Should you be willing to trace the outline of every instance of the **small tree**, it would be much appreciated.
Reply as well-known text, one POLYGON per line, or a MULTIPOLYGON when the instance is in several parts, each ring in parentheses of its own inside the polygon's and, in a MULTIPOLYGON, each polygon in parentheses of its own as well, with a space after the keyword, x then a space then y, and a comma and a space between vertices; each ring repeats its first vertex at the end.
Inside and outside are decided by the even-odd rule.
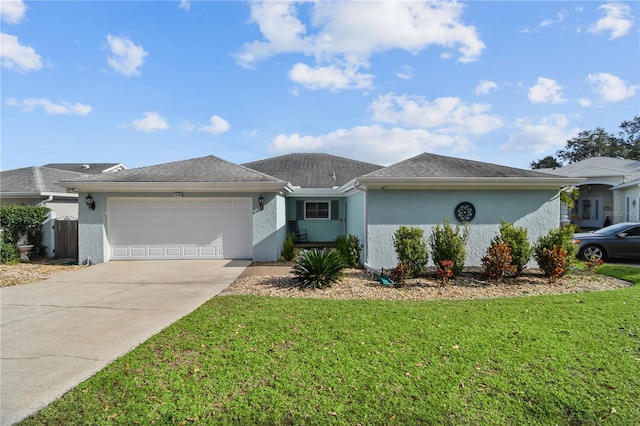
POLYGON ((511 223, 501 220, 500 235, 495 237, 492 241, 492 245, 501 242, 507 243, 510 249, 511 263, 515 268, 512 268, 513 274, 504 276, 516 276, 520 275, 531 258, 533 252, 533 248, 529 242, 528 237, 527 229, 523 227, 516 227, 511 223))
POLYGON ((399 262, 410 267, 410 276, 416 276, 423 273, 428 261, 428 256, 427 245, 424 236, 424 229, 413 227, 400 226, 393 235, 393 243, 399 262))
POLYGON ((440 266, 442 261, 452 261, 453 265, 451 266, 452 278, 456 277, 462 272, 466 257, 466 246, 469 236, 469 227, 466 222, 461 230, 459 224, 454 228, 449 222, 448 218, 445 218, 443 225, 436 225, 433 229, 429 239, 433 263, 440 266))
POLYGON ((282 258, 287 261, 292 261, 295 256, 295 237, 292 233, 288 233, 286 238, 283 244, 283 248, 281 254, 282 258))

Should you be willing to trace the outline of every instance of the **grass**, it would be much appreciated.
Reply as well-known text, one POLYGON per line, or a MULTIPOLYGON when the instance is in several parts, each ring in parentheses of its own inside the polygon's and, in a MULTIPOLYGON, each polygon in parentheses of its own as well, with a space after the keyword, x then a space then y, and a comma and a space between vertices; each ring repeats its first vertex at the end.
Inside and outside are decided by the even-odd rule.
POLYGON ((282 299, 247 296, 218 296, 121 358, 26 421, 24 425, 87 424, 445 424, 598 424, 625 425, 640 424, 640 285, 640 268, 603 265, 597 271, 633 281, 636 285, 622 290, 566 295, 466 301, 409 302, 282 299))

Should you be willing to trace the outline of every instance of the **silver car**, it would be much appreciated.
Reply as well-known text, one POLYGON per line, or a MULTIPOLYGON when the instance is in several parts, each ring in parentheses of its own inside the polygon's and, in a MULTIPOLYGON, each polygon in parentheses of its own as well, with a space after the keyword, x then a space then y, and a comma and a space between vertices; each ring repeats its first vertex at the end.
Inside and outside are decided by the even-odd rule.
POLYGON ((640 222, 626 222, 613 225, 588 233, 578 233, 574 234, 574 243, 578 244, 578 257, 585 260, 594 259, 628 258, 630 259, 635 258, 640 259, 640 222))

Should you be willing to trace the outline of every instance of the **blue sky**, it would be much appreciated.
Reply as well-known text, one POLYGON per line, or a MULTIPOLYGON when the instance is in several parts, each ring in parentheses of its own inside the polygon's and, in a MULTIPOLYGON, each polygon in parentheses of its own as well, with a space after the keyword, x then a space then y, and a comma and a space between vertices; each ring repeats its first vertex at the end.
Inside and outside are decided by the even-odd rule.
POLYGON ((484 1, 454 2, 348 1, 262 2, 216 1, 1 1, 1 170, 58 162, 120 162, 131 168, 209 155, 240 163, 296 152, 323 152, 387 166, 425 151, 528 169, 529 162, 553 154, 580 131, 601 127, 615 134, 621 122, 640 114, 640 15, 638 2, 484 1))

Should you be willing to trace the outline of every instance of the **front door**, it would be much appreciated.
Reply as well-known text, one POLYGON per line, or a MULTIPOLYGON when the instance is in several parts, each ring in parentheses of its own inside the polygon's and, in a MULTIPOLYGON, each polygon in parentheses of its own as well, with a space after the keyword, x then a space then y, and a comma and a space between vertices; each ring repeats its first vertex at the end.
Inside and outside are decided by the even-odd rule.
POLYGON ((602 225, 603 216, 601 198, 592 196, 590 197, 581 198, 578 203, 580 219, 580 226, 587 228, 600 228, 602 225))

